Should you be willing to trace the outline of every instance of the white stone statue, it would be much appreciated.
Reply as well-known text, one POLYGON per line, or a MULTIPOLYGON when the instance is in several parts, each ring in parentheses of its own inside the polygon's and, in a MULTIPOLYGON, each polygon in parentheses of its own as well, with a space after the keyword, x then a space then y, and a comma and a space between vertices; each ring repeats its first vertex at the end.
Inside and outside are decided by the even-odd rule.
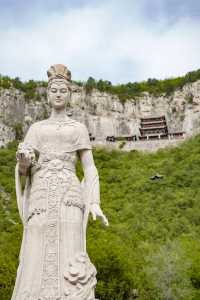
POLYGON ((14 291, 11 300, 95 300, 96 270, 86 253, 86 230, 89 212, 91 212, 94 220, 98 217, 102 219, 104 224, 108 226, 108 221, 100 208, 98 172, 94 164, 88 132, 84 125, 66 116, 66 104, 70 97, 71 73, 64 65, 54 65, 47 72, 49 78, 47 94, 49 103, 52 108, 51 116, 47 119, 36 123, 30 127, 23 143, 20 144, 17 153, 16 178, 16 192, 19 212, 24 226, 24 232, 20 255, 20 259, 14 291), (80 159, 84 173, 84 179, 81 184, 75 173, 76 160, 80 159), (25 187, 22 192, 20 180, 22 176, 26 177, 25 187))

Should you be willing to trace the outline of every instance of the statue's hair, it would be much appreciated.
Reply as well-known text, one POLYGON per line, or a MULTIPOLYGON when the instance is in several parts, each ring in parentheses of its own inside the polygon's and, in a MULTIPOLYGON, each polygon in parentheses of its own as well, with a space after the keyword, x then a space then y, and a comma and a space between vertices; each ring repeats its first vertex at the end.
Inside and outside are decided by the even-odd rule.
POLYGON ((65 79, 67 81, 71 82, 71 71, 65 66, 61 64, 56 64, 52 66, 47 70, 48 79, 51 80, 56 78, 59 79, 65 79))
POLYGON ((70 91, 71 91, 71 85, 70 87, 71 83, 70 82, 63 78, 52 78, 52 79, 48 81, 47 91, 50 89, 52 84, 57 82, 61 82, 60 83, 62 82, 65 83, 70 91))
POLYGON ((48 89, 50 88, 52 83, 56 81, 62 81, 67 84, 69 89, 70 89, 71 79, 71 73, 69 69, 65 66, 62 64, 55 64, 49 68, 47 72, 48 78, 48 89))

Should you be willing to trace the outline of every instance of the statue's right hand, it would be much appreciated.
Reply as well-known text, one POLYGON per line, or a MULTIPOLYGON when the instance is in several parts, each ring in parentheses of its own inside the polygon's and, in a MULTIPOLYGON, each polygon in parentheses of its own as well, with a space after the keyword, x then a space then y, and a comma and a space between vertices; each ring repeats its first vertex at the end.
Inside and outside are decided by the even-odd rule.
POLYGON ((29 167, 31 164, 31 160, 30 156, 27 156, 26 153, 22 152, 23 151, 18 150, 16 154, 16 158, 20 165, 20 166, 25 167, 29 167))
POLYGON ((35 158, 35 154, 33 148, 29 145, 25 143, 21 143, 18 145, 18 149, 16 154, 16 158, 20 166, 25 167, 29 167, 34 160, 35 158))
POLYGON ((28 157, 22 150, 18 150, 16 153, 16 158, 18 163, 19 173, 24 176, 26 176, 29 168, 31 164, 31 160, 29 155, 28 157))

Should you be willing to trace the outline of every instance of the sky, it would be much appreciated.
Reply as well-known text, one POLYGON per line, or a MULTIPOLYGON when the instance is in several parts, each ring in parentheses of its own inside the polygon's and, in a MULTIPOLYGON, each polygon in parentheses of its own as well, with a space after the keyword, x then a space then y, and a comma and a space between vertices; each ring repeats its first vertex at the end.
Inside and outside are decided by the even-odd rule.
POLYGON ((113 84, 140 81, 150 78, 162 79, 179 76, 193 70, 200 69, 200 0, 194 0, 70 0, 36 0, 32 1, 22 0, 0 0, 0 74, 17 77, 25 81, 30 79, 39 80, 47 80, 46 71, 51 65, 59 63, 65 64, 72 71, 72 79, 86 81, 90 75, 97 80, 102 79, 111 81, 113 84))

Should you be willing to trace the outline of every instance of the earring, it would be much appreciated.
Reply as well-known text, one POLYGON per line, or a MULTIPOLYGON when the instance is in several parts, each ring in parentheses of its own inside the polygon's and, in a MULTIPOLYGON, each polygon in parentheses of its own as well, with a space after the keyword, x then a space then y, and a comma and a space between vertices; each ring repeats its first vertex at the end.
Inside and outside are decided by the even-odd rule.
POLYGON ((50 102, 48 97, 47 96, 47 101, 49 106, 51 107, 51 102, 50 102))

